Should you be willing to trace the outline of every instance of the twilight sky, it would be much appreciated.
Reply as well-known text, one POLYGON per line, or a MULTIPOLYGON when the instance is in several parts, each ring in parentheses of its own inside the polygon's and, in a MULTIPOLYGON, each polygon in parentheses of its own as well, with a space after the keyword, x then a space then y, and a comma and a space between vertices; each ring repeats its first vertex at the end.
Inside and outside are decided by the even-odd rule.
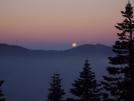
MULTIPOLYGON (((74 42, 75 42, 79 45, 86 44, 98 44, 112 45, 118 38, 116 34, 118 30, 114 28, 114 25, 116 25, 116 23, 120 22, 124 19, 121 14, 120 11, 125 9, 126 4, 129 0, 0 0, 0 43, 4 43, 18 45, 23 46, 30 49, 43 49, 48 50, 52 49, 57 50, 62 50, 67 49, 73 47, 70 45, 74 42)), ((130 0, 133 6, 134 6, 134 0, 130 0)))

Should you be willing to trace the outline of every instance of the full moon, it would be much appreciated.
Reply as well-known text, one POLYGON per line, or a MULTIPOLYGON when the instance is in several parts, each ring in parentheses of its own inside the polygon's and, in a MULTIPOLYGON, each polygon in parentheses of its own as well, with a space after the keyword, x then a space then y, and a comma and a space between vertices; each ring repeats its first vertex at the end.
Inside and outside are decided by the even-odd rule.
POLYGON ((72 46, 75 47, 78 45, 76 43, 72 43, 72 46))

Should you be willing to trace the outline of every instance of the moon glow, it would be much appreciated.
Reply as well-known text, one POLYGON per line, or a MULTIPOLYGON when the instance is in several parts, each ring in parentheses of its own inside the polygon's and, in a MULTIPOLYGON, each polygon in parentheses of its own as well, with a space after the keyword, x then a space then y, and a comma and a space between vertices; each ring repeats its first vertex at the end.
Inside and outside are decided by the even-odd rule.
POLYGON ((76 43, 72 43, 72 46, 75 47, 78 45, 76 43))

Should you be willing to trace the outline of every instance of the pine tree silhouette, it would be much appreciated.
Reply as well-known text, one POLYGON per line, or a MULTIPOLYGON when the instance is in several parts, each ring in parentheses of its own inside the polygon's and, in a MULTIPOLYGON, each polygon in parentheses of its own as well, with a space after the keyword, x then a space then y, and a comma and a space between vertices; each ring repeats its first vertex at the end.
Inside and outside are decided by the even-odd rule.
POLYGON ((83 70, 84 71, 80 72, 80 77, 76 80, 74 81, 76 82, 71 85, 75 88, 70 89, 70 92, 76 96, 80 98, 81 101, 100 101, 100 96, 101 94, 99 93, 100 89, 98 87, 100 86, 95 79, 95 77, 94 72, 91 71, 92 67, 91 69, 89 62, 88 64, 88 60, 85 60, 85 64, 84 65, 83 70))
MULTIPOLYGON (((4 95, 3 93, 2 95, 2 90, 0 89, 0 97, 3 97, 4 95)), ((0 83, 0 87, 1 87, 4 82, 4 80, 1 80, 0 83)), ((5 101, 5 98, 0 98, 0 101, 5 101)))
POLYGON ((47 97, 48 97, 47 101, 61 101, 63 95, 65 95, 64 89, 60 88, 62 87, 61 82, 62 78, 61 80, 59 76, 61 75, 57 73, 56 74, 52 74, 54 75, 50 78, 52 78, 52 83, 50 83, 51 88, 50 86, 49 91, 49 93, 47 97))
POLYGON ((131 3, 129 2, 126 4, 125 11, 121 11, 122 15, 125 19, 122 23, 117 23, 117 26, 114 26, 122 33, 117 33, 118 37, 119 37, 119 41, 116 41, 114 46, 113 44, 113 52, 117 54, 116 55, 115 57, 109 57, 110 63, 111 64, 115 66, 107 67, 107 69, 108 73, 112 76, 103 76, 105 81, 102 82, 103 85, 105 90, 111 92, 108 94, 104 93, 104 97, 103 101, 134 101, 134 39, 133 35, 134 29, 133 8, 131 3), (111 94, 110 95, 110 96, 107 95, 111 94))

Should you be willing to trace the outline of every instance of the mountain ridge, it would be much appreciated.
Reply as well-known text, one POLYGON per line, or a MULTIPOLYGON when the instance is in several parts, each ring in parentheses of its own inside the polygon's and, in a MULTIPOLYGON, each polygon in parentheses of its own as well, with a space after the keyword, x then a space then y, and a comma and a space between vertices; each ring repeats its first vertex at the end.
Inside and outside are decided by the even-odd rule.
POLYGON ((1 54, 0 56, 3 57, 7 56, 9 57, 13 56, 20 57, 25 57, 29 56, 34 57, 38 56, 39 57, 48 57, 61 56, 59 57, 64 56, 80 56, 95 55, 95 56, 98 55, 103 55, 112 54, 112 47, 106 46, 102 44, 95 44, 97 45, 89 44, 80 45, 76 47, 75 47, 65 50, 60 51, 58 50, 32 50, 25 48, 21 46, 13 45, 4 44, 0 43, 0 50, 1 50, 0 54, 1 54))
POLYGON ((94 46, 105 47, 109 47, 111 46, 107 46, 103 44, 85 44, 74 47, 64 50, 52 50, 38 49, 29 49, 22 46, 16 45, 14 45, 10 44, 12 45, 4 43, 0 43, 0 49, 3 48, 10 48, 8 47, 13 48, 19 48, 27 50, 40 51, 64 51, 71 50, 77 48, 83 47, 94 46))
POLYGON ((20 46, 0 44, 0 78, 1 80, 5 80, 3 87, 5 96, 7 101, 20 101, 20 99, 23 99, 23 101, 39 101, 44 101, 44 99, 47 99, 48 90, 52 74, 58 71, 61 75, 61 79, 63 79, 62 83, 64 88, 66 92, 65 98, 70 97, 74 97, 69 93, 68 93, 70 88, 72 87, 71 85, 78 76, 79 72, 81 71, 83 66, 84 60, 88 58, 89 62, 91 65, 93 71, 95 72, 97 81, 98 80, 102 80, 102 76, 107 74, 106 70, 104 69, 109 66, 107 57, 112 56, 113 56, 112 47, 105 46, 100 44, 96 45, 87 44, 78 46, 67 50, 61 51, 56 51, 52 50, 48 51, 44 50, 31 50, 20 46), (30 100, 29 99, 29 97, 27 100, 27 94, 30 98, 30 100), (35 96, 32 95, 37 95, 35 96))

